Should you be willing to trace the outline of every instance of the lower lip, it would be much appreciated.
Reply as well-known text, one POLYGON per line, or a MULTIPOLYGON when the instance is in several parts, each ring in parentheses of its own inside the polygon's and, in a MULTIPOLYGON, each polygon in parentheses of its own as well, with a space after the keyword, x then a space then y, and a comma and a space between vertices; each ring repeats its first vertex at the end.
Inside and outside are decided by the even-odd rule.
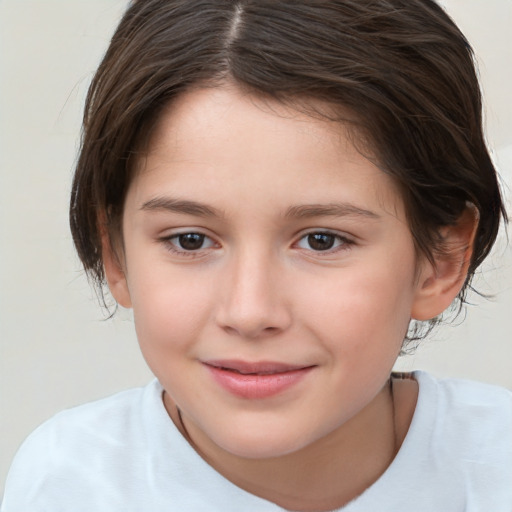
POLYGON ((239 397, 249 399, 262 399, 271 397, 281 393, 299 383, 314 367, 309 367, 272 374, 263 375, 251 374, 243 374, 213 366, 205 365, 217 383, 231 393, 239 397))

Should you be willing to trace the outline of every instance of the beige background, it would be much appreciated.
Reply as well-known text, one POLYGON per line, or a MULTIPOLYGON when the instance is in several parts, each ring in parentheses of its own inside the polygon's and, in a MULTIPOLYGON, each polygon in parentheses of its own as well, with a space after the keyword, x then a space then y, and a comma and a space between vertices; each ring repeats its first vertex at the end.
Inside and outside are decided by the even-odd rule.
MULTIPOLYGON (((88 84, 126 2, 119 0, 0 0, 0 417, 0 496, 8 467, 17 447, 36 426, 61 409, 100 397, 128 387, 145 384, 151 377, 139 353, 129 312, 122 312, 113 320, 106 322, 73 252, 67 221, 68 194, 78 140, 82 105, 88 84)), ((512 312, 512 247, 506 245, 504 233, 478 282, 481 290, 497 294, 492 302, 473 296, 476 307, 470 307, 462 325, 442 329, 413 356, 398 361, 402 369, 424 368, 440 376, 450 375, 473 378, 512 387, 512 340, 509 323, 512 312)), ((510 97, 512 78, 512 0, 446 0, 444 4, 467 35, 477 53, 486 101, 485 106, 489 140, 497 163, 510 188, 512 181, 512 104, 510 97)))

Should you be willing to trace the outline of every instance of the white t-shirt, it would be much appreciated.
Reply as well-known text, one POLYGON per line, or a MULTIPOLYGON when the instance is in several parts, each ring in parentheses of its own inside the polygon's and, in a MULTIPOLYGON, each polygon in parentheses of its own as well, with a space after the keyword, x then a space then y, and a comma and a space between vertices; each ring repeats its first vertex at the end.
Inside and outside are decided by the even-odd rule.
MULTIPOLYGON (((132 512, 274 512, 284 510, 237 487, 218 473, 199 456, 177 430, 163 406, 161 386, 156 380, 144 388, 126 391, 105 399, 62 412, 38 428, 24 443, 17 454, 8 477, 1 512, 88 512, 115 511, 132 512)), ((423 372, 414 372, 419 385, 418 403, 408 434, 394 461, 380 478, 360 496, 343 508, 343 512, 512 512, 512 392, 490 385, 452 379, 438 380, 423 372)))

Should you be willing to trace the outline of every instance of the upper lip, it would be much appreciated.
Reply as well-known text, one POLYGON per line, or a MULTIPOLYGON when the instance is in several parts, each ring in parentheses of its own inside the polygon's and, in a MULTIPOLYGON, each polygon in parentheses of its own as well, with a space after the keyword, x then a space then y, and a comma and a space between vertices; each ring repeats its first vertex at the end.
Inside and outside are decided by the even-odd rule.
POLYGON ((283 373, 312 367, 313 365, 297 365, 279 362, 267 361, 252 362, 240 360, 208 360, 203 363, 212 367, 238 372, 242 374, 268 374, 283 373))

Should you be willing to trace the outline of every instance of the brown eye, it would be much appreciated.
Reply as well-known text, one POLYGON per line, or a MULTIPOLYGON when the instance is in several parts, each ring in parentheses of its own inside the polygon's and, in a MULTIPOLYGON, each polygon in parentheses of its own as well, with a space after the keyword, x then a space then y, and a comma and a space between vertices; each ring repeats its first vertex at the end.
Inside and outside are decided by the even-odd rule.
POLYGON ((220 247, 211 237, 199 232, 184 232, 168 236, 163 237, 159 240, 169 252, 180 257, 197 258, 210 254, 211 250, 220 247))
POLYGON ((334 235, 326 233, 314 233, 307 236, 307 242, 310 248, 316 251, 323 251, 331 249, 334 245, 336 241, 337 237, 334 235))
POLYGON ((181 234, 175 237, 177 243, 181 249, 189 251, 194 251, 203 248, 204 241, 205 239, 205 235, 198 233, 187 233, 181 234))
POLYGON ((302 249, 315 252, 336 252, 339 250, 347 249, 354 245, 354 242, 348 238, 340 234, 319 231, 317 232, 311 232, 305 235, 298 241, 297 246, 302 249))

